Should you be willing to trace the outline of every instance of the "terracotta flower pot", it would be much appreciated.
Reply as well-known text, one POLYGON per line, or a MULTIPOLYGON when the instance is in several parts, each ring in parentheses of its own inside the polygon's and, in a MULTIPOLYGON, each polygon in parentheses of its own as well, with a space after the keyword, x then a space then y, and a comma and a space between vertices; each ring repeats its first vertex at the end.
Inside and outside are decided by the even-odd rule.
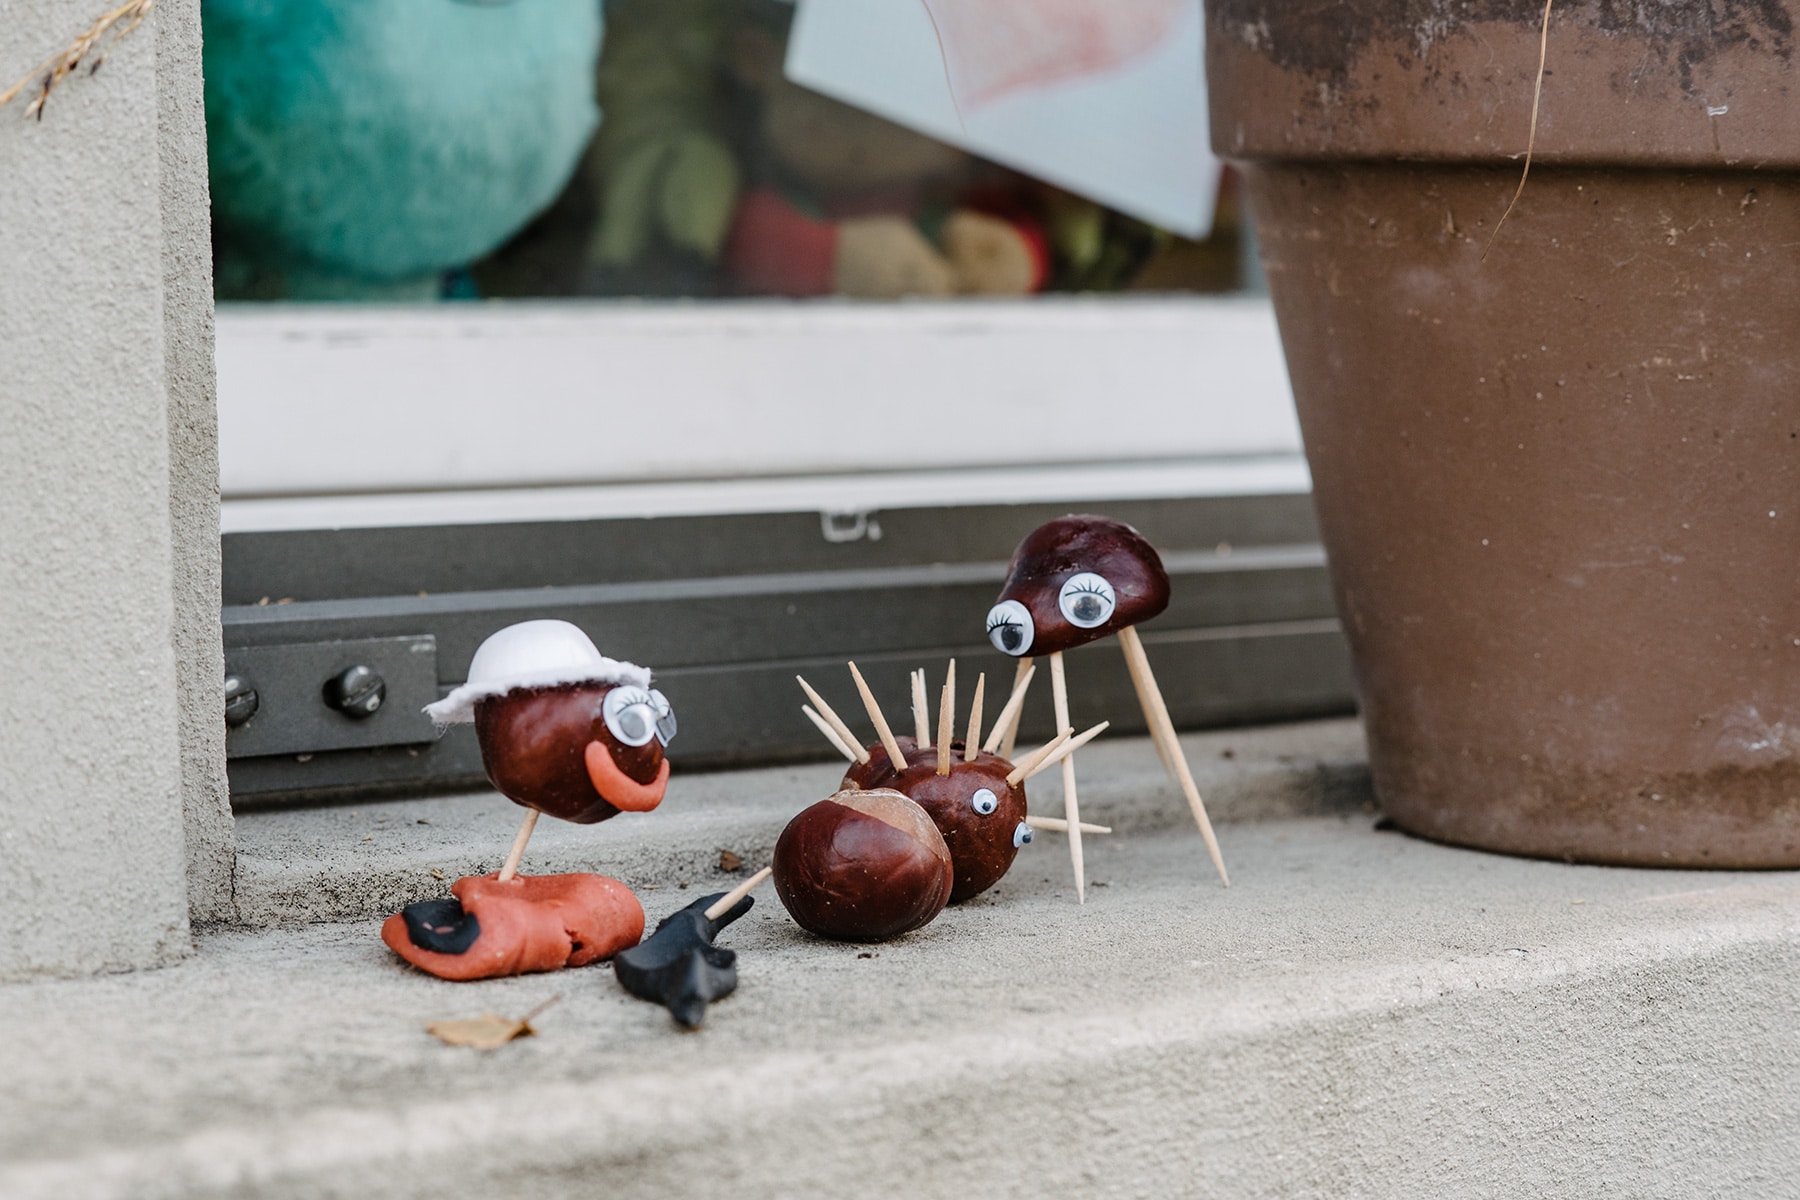
POLYGON ((1793 0, 1642 5, 1563 0, 1554 9, 1534 162, 1522 197, 1483 261, 1482 252, 1518 181, 1538 63, 1540 2, 1208 0, 1208 63, 1215 148, 1244 167, 1299 410, 1341 613, 1358 668, 1377 793, 1396 822, 1426 836, 1511 852, 1613 863, 1800 867, 1800 94, 1793 0))

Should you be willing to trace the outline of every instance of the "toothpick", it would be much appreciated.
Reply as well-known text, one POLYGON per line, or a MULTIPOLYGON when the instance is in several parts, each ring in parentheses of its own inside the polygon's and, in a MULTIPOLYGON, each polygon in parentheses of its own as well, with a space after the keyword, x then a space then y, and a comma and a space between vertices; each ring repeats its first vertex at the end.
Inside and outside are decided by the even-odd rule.
POLYGON ((907 763, 887 722, 866 681, 854 663, 850 662, 848 666, 872 723, 896 773, 904 772, 907 768, 907 763))
POLYGON ((727 912, 771 875, 773 867, 764 867, 749 878, 745 880, 706 909, 703 914, 708 921, 716 920, 727 912))
POLYGON ((507 858, 498 877, 498 882, 505 883, 514 878, 527 845, 532 835, 540 811, 533 808, 528 810, 519 828, 507 858))
MULTIPOLYGON (((1064 819, 1045 816, 1028 815, 1025 819, 1027 824, 1033 828, 1051 832, 1067 832, 1068 824, 1064 819)), ((1083 834, 1109 834, 1113 832, 1112 827, 1082 822, 1079 827, 1083 834)))
POLYGON ((1030 769, 1024 777, 1027 781, 1038 773, 1066 760, 1077 750, 1086 744, 1109 726, 1109 722, 1103 721, 1065 743, 1030 769))
MULTIPOLYGON (((1079 905, 1085 903, 1084 857, 1082 847, 1074 762, 1072 756, 1064 756, 1061 762, 1065 817, 1070 827, 1067 834, 1072 866, 1079 905)), ((1058 729, 1071 729, 1065 669, 1062 651, 1057 651, 1050 654, 1054 711, 1058 729)))
POLYGON ((1009 785, 1017 786, 1036 765, 1057 750, 1073 736, 1073 730, 1065 729, 1057 737, 1015 763, 1014 768, 1007 777, 1009 785))
POLYGON ((1210 821, 1173 727, 1172 721, 1135 628, 1127 627, 1118 632, 1131 674, 1141 679, 1140 690, 1146 700, 1145 715, 1154 736, 1163 743, 1167 757, 1175 766, 1181 786, 1223 885, 1229 887, 1229 879, 1210 821))
MULTIPOLYGON (((1151 733, 1153 746, 1171 783, 1179 787, 1179 779, 1176 769, 1161 741, 1152 728, 1151 733)), ((1127 669, 1141 710, 1147 714, 1150 710, 1151 706, 1138 672, 1127 669)))
POLYGON ((868 763, 872 757, 862 745, 861 741, 831 707, 803 677, 796 675, 796 679, 820 714, 830 723, 844 744, 855 749, 855 760, 859 763, 868 763))
POLYGON ((987 753, 999 753, 1000 757, 1010 757, 1012 743, 1009 733, 1016 732, 1019 714, 1031 681, 1035 673, 1035 667, 1027 660, 1016 675, 1012 692, 997 719, 983 750, 987 753), (1004 751, 1000 750, 1003 740, 1007 747, 1004 751))
POLYGON ((964 762, 973 762, 980 753, 980 733, 982 720, 985 683, 985 673, 980 673, 972 700, 969 726, 965 739, 964 762))
POLYGON ((936 772, 939 776, 948 776, 951 772, 953 729, 955 710, 955 659, 950 659, 940 702, 937 737, 937 748, 938 754, 936 772))
POLYGON ((865 761, 868 757, 865 750, 862 759, 858 758, 857 750, 846 744, 824 719, 808 705, 803 705, 802 710, 834 747, 852 762, 865 761))
POLYGON ((919 668, 910 675, 912 694, 912 709, 915 725, 915 737, 918 747, 922 750, 931 749, 930 720, 928 702, 926 694, 926 682, 924 670, 919 668))
MULTIPOLYGON (((1009 704, 1011 715, 1009 720, 996 727, 996 732, 999 736, 998 753, 1001 758, 1011 758, 1015 746, 1022 714, 1023 698, 1021 694, 1019 707, 1013 707, 1009 704)), ((1017 693, 1024 687, 1035 672, 1035 666, 1030 658, 1019 660, 1015 673, 1014 689, 1017 693)), ((997 747, 990 745, 987 749, 991 752, 997 747)))

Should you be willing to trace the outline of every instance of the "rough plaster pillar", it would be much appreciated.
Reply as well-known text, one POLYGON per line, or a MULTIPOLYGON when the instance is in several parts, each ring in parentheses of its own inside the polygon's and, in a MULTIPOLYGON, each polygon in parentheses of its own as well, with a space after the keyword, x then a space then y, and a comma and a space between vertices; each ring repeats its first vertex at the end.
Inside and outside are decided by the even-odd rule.
MULTIPOLYGON (((189 859, 198 915, 223 916, 229 902, 230 840, 219 717, 218 540, 198 0, 163 0, 149 22, 110 50, 99 73, 70 79, 53 93, 41 121, 25 120, 23 99, 0 111, 0 915, 0 977, 116 970, 169 962, 189 950, 189 859)), ((0 88, 67 43, 106 7, 89 0, 0 0, 0 88)))

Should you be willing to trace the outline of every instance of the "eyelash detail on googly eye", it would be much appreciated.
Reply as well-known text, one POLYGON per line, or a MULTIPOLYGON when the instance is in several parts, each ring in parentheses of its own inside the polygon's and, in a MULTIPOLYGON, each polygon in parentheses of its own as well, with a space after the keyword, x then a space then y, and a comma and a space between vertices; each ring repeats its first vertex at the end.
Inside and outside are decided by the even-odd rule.
POLYGON ((1113 587, 1104 577, 1092 572, 1083 572, 1071 577, 1063 584, 1058 599, 1058 606, 1063 616, 1072 624, 1081 628, 1093 628, 1105 623, 1115 613, 1116 599, 1113 587))
POLYGON ((658 734, 659 714, 651 693, 640 687, 620 686, 609 691, 603 700, 602 716, 610 733, 622 744, 632 747, 643 746, 658 734))
POLYGON ((989 638, 993 645, 1002 652, 1015 657, 1026 655, 1034 639, 1034 625, 1030 612, 1018 600, 1005 600, 993 606, 987 617, 986 627, 989 638))

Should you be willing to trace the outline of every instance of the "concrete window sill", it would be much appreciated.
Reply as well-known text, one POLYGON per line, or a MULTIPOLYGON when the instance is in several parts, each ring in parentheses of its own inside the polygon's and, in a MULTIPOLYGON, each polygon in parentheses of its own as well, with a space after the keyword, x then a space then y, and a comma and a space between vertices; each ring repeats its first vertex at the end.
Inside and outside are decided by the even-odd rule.
MULTIPOLYGON (((1120 833, 1088 840, 1089 902, 1075 906, 1061 838, 1044 835, 1001 885, 908 938, 873 948, 823 943, 797 930, 768 889, 722 940, 740 951, 740 986, 693 1036, 616 987, 607 968, 452 986, 403 967, 377 940, 372 919, 502 855, 517 811, 495 796, 248 816, 240 822, 239 926, 202 932, 196 956, 160 972, 0 987, 7 1087, 0 1099, 0 1195, 15 1197, 333 1196, 837 1196, 1778 1195, 1800 1171, 1800 1042, 1793 1029, 1800 960, 1800 875, 1634 871, 1517 860, 1444 847, 1376 829, 1353 723, 1190 736, 1236 884, 1222 890, 1147 744, 1123 742, 1082 754, 1085 810, 1120 833), (440 1045, 422 1029, 431 1019, 524 1011, 560 992, 534 1036, 486 1054, 440 1045)), ((787 814, 829 790, 837 768, 820 766, 683 779, 656 817, 583 829, 543 823, 529 867, 608 869, 637 886, 652 919, 729 880, 715 869, 721 848, 760 864, 787 814)))

